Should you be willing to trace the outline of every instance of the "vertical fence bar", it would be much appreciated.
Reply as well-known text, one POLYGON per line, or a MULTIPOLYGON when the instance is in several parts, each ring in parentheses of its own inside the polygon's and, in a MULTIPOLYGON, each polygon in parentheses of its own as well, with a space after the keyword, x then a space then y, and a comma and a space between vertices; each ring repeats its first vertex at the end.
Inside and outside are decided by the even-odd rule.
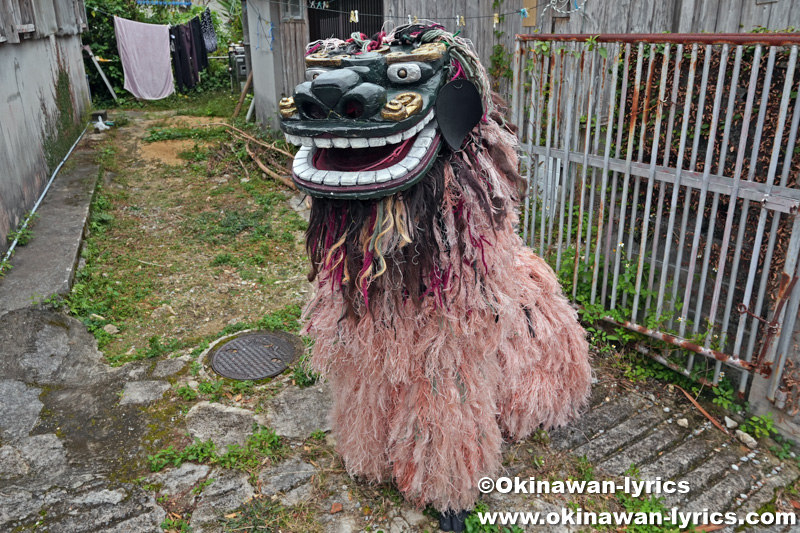
POLYGON ((676 172, 670 205, 670 210, 665 244, 663 264, 657 302, 656 315, 660 316, 662 311, 667 277, 669 272, 670 253, 672 244, 678 197, 680 191, 683 162, 692 98, 697 62, 698 44, 693 44, 692 49, 682 122, 680 143, 675 168, 676 172))
MULTIPOLYGON (((669 115, 662 166, 669 167, 671 153, 670 151, 672 140, 675 114, 677 107, 677 102, 680 83, 680 76, 683 60, 683 54, 684 48, 681 43, 677 46, 669 115)), ((666 191, 666 184, 662 182, 659 186, 659 196, 656 214, 652 249, 651 254, 651 266, 648 278, 648 287, 645 308, 650 310, 658 258, 659 240, 661 228, 661 222, 666 191)), ((658 312, 655 319, 660 320, 661 315, 658 312)), ((666 267, 662 262, 662 269, 666 267)))
POLYGON ((664 48, 658 99, 659 103, 657 107, 650 164, 648 175, 648 183, 643 214, 642 233, 640 241, 634 299, 632 305, 631 321, 636 322, 644 268, 645 254, 652 204, 652 198, 655 181, 655 174, 663 114, 663 103, 665 99, 670 52, 670 45, 666 44, 664 48))
MULTIPOLYGON (((750 167, 748 172, 747 181, 752 182, 755 174, 768 103, 777 47, 770 47, 767 69, 762 87, 762 97, 760 103, 750 160, 750 167)), ((735 284, 738 277, 738 270, 748 215, 750 201, 744 198, 739 220, 739 227, 733 260, 731 264, 731 274, 730 278, 734 288, 729 287, 722 326, 721 343, 724 346, 727 335, 729 322, 732 309, 735 290, 735 284)), ((753 277, 756 273, 752 270, 748 274, 748 278, 753 277)), ((760 241, 764 232, 761 227, 762 235, 757 235, 756 239, 760 241)), ((753 253, 757 253, 754 248, 753 253)))
MULTIPOLYGON (((528 243, 529 220, 531 213, 532 175, 532 168, 539 156, 535 158, 532 150, 533 146, 535 116, 536 112, 536 107, 534 102, 535 86, 533 81, 534 73, 532 70, 531 75, 530 106, 528 114, 526 151, 527 149, 526 190, 524 208, 523 233, 522 237, 524 242, 528 243)), ((521 42, 518 38, 515 47, 520 57, 522 57, 521 42)), ((518 68, 514 73, 521 78, 523 73, 522 69, 518 68)), ((524 102, 518 105, 524 115, 524 102)), ((520 79, 517 83, 524 86, 524 80, 520 79)), ((522 131, 520 128, 518 136, 522 136, 522 131)))
MULTIPOLYGON (((583 100, 580 96, 584 90, 587 73, 586 64, 587 55, 585 51, 581 51, 580 56, 581 60, 580 79, 580 84, 574 94, 573 130, 574 132, 571 150, 576 153, 579 148, 580 135, 579 133, 582 104, 583 100)), ((569 249, 571 242, 574 207, 575 188, 575 184, 577 180, 577 169, 574 165, 570 165, 569 181, 573 185, 570 187, 569 206, 567 212, 567 227, 565 249, 569 249)), ((591 83, 588 90, 591 91, 591 83)), ((580 238, 576 236, 576 240, 580 238)))
POLYGON ((523 85, 522 80, 522 66, 523 44, 519 39, 515 39, 515 43, 513 61, 512 96, 512 117, 513 123, 517 126, 517 130, 521 136, 523 131, 522 128, 523 123, 524 107, 522 103, 522 96, 520 92, 523 85))
POLYGON ((554 81, 557 68, 557 57, 553 52, 551 47, 549 56, 552 69, 549 76, 550 83, 548 94, 548 110, 546 140, 544 166, 544 196, 541 215, 540 240, 540 256, 545 257, 545 237, 546 221, 552 214, 550 203, 550 164, 552 145, 552 131, 554 116, 554 107, 556 98, 554 97, 555 87, 554 81))
MULTIPOLYGON (((618 173, 615 171, 612 176, 611 197, 609 204, 608 217, 609 221, 607 229, 605 249, 605 256, 603 276, 603 282, 601 290, 601 301, 605 303, 607 297, 608 277, 611 257, 612 245, 612 239, 614 224, 616 217, 616 205, 617 183, 618 173)), ((621 152, 622 138, 624 126, 625 111, 627 102, 628 74, 630 66, 631 43, 625 44, 625 54, 623 76, 621 94, 619 102, 619 112, 617 128, 616 147, 614 159, 619 159, 621 152)), ((616 253, 616 246, 613 251, 616 253)))
MULTIPOLYGON (((580 198, 575 247, 575 251, 573 277, 572 301, 577 302, 577 291, 580 260, 582 228, 585 209, 584 206, 586 183, 587 179, 588 159, 591 143, 592 120, 591 120, 594 101, 595 69, 597 61, 596 54, 591 54, 587 110, 586 130, 584 141, 584 155, 581 173, 581 181, 580 198)), ((587 247, 586 253, 587 257, 589 252, 587 247)), ((591 226, 591 221, 586 225, 591 226)), ((590 202, 590 211, 592 206, 590 202)))
MULTIPOLYGON (((532 206, 531 211, 529 238, 528 244, 533 248, 535 245, 535 229, 537 210, 539 202, 541 201, 542 207, 540 217, 544 217, 544 201, 539 199, 540 185, 540 181, 541 156, 530 153, 531 165, 533 169, 534 182, 532 185, 532 190, 535 195, 531 201, 532 206)), ((545 98, 544 94, 546 86, 545 80, 548 79, 550 64, 549 57, 542 54, 539 57, 541 66, 539 80, 539 90, 537 96, 535 134, 535 144, 537 148, 541 145, 542 121, 544 112, 545 98)), ((533 98, 533 84, 532 89, 531 98, 533 98)))
POLYGON ((623 178, 623 188, 620 200, 620 215, 616 240, 614 244, 616 251, 614 257, 614 271, 613 276, 610 309, 614 310, 616 306, 616 300, 619 281, 619 271, 621 258, 624 254, 624 234, 628 197, 628 191, 631 174, 631 167, 638 114, 644 46, 642 42, 638 44, 636 70, 628 131, 628 140, 626 150, 626 163, 623 178))
POLYGON ((569 186, 570 179, 570 167, 569 156, 572 138, 573 114, 576 79, 576 69, 571 69, 570 78, 568 84, 568 91, 566 107, 565 124, 565 132, 563 140, 563 146, 564 154, 562 162, 563 169, 560 176, 561 186, 561 195, 559 206, 558 245, 556 253, 556 273, 560 270, 562 251, 565 209, 566 205, 566 190, 569 186))
POLYGON ((600 250, 603 233, 603 229, 606 205, 605 204, 605 192, 608 182, 613 120, 614 118, 615 96, 617 84, 619 65, 619 58, 616 54, 614 57, 614 66, 612 72, 612 80, 609 101, 608 119, 603 166, 601 177, 600 199, 598 211, 598 222, 597 239, 595 247, 595 256, 590 303, 594 304, 596 299, 601 257, 600 250))
MULTIPOLYGON (((712 49, 712 45, 706 45, 705 50, 704 64, 695 120, 694 138, 689 168, 690 172, 695 170, 700 135, 701 135, 712 49)), ((679 281, 682 267, 683 254, 691 200, 693 193, 687 186, 683 211, 676 262, 675 279, 679 281)), ((685 291, 679 326, 679 336, 685 337, 688 310, 691 302, 691 290, 685 291)), ((689 269, 687 273, 686 285, 690 288, 693 281, 694 269, 696 258, 696 249, 692 248, 689 269)), ((705 196, 704 190, 707 190, 707 176, 705 173, 700 195, 704 204, 705 196)), ((694 361, 694 353, 689 353, 686 368, 691 372, 694 361)), ((679 283, 675 281, 673 285, 672 296, 673 302, 677 300, 678 288, 679 283)), ((702 207, 696 211, 696 219, 701 221, 703 211, 702 207)), ((712 116, 712 122, 718 115, 718 108, 714 108, 717 115, 712 116)))
MULTIPOLYGON (((746 104, 744 113, 735 166, 733 184, 728 207, 720 254, 716 271, 716 277, 709 315, 709 327, 712 331, 715 326, 726 262, 727 254, 736 206, 736 198, 738 198, 741 177, 748 137, 751 116, 758 78, 758 73, 762 51, 761 45, 756 45, 755 48, 746 104)), ((721 340, 724 333, 724 329, 720 334, 721 340)), ((735 92, 736 87, 730 89, 735 92)))
MULTIPOLYGON (((599 143, 601 135, 602 109, 602 99, 604 92, 606 78, 608 50, 606 49, 606 57, 603 57, 601 65, 601 79, 597 96, 598 101, 595 122, 594 144, 592 150, 593 155, 599 154, 599 143)), ((584 255, 585 259, 584 264, 588 266, 590 260, 593 216, 587 225, 586 236, 586 252, 584 255)), ((594 213, 597 166, 592 165, 592 171, 591 184, 589 201, 590 211, 594 213)))
MULTIPOLYGON (((551 204, 551 208, 548 213, 549 217, 547 240, 547 254, 549 258, 551 252, 553 229, 558 208, 558 191, 559 183, 563 180, 559 167, 556 163, 552 171, 547 173, 551 181, 551 188, 550 192, 551 204)), ((558 73, 559 82, 555 113, 556 129, 556 134, 553 142, 558 145, 559 137, 559 126, 564 122, 562 119, 562 94, 564 83, 564 74, 567 56, 565 54, 563 48, 558 51, 560 58, 558 73)), ((567 122, 567 128, 570 128, 567 122)))

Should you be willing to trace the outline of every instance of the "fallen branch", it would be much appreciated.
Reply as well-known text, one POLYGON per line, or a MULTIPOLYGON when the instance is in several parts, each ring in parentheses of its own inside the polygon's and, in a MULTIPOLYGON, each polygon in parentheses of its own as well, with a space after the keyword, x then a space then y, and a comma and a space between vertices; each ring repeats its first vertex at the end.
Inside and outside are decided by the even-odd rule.
POLYGON ((243 163, 241 159, 236 152, 236 151, 232 143, 228 145, 242 168, 245 174, 248 181, 250 180, 250 177, 249 172, 246 167, 243 163))
POLYGON ((710 421, 719 429, 726 434, 730 434, 728 430, 724 427, 713 417, 705 410, 699 404, 688 392, 678 385, 673 385, 676 387, 683 392, 683 393, 698 410, 710 421))
POLYGON ((163 265, 146 261, 139 260, 137 259, 132 259, 135 261, 139 263, 153 266, 165 268, 170 268, 166 265, 163 265))
POLYGON ((298 189, 295 185, 291 180, 286 177, 279 174, 270 169, 256 156, 254 152, 250 149, 249 144, 245 143, 245 147, 247 152, 260 169, 265 173, 275 179, 279 181, 291 189, 296 191, 298 189))
POLYGON ((293 160, 294 155, 275 146, 274 143, 270 144, 259 140, 236 127, 226 123, 215 123, 210 123, 200 124, 200 126, 224 126, 233 130, 246 139, 262 146, 282 154, 293 160))

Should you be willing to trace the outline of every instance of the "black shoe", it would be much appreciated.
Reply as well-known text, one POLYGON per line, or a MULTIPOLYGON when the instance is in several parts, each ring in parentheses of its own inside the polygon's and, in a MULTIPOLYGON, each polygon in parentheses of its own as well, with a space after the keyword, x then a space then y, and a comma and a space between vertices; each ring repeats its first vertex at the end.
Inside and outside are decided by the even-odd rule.
POLYGON ((440 530, 446 532, 451 532, 462 533, 466 530, 465 523, 467 517, 470 511, 463 510, 458 512, 450 510, 440 514, 439 525, 440 530))

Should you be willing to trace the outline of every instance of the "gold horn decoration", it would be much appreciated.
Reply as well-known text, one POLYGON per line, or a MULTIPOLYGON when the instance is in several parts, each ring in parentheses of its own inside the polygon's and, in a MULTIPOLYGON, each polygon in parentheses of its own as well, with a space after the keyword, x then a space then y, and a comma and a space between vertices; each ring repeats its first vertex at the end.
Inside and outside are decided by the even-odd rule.
POLYGON ((279 105, 279 112, 283 118, 289 118, 295 114, 296 114, 297 110, 294 102, 293 97, 285 97, 280 100, 279 105))
POLYGON ((387 102, 381 111, 381 115, 384 119, 398 121, 402 120, 420 112, 423 106, 422 98, 420 94, 413 92, 406 92, 398 95, 394 98, 387 102))

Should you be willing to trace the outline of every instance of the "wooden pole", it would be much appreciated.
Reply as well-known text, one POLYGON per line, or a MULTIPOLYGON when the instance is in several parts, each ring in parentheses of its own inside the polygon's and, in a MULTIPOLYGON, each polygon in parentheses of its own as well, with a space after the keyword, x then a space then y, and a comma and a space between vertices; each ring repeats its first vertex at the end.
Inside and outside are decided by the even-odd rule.
POLYGON ((237 104, 233 114, 234 120, 239 114, 245 98, 252 84, 253 79, 253 75, 252 70, 248 75, 244 88, 241 93, 237 104))

